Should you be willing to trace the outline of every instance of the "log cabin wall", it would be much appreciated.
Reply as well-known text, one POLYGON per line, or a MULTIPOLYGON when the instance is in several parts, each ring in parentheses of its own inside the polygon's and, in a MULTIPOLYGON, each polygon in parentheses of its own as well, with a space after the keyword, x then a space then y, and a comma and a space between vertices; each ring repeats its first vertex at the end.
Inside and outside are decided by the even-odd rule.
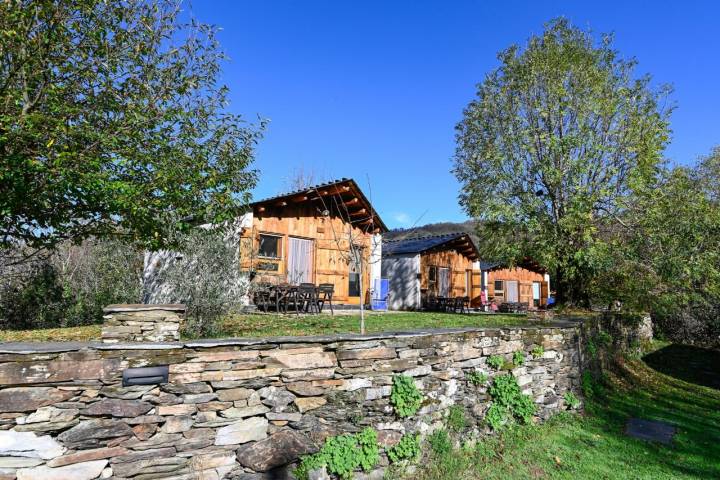
POLYGON ((548 285, 542 273, 535 272, 524 268, 516 267, 514 268, 509 268, 489 270, 487 284, 488 294, 488 298, 498 304, 508 301, 507 286, 504 290, 496 291, 495 286, 496 281, 502 282, 513 281, 518 283, 518 302, 527 303, 530 307, 547 306, 548 290, 548 285), (540 290, 540 297, 538 305, 534 305, 533 298, 533 283, 538 283, 540 290))
MULTIPOLYGON (((316 284, 331 283, 335 286, 334 301, 347 304, 359 304, 360 296, 349 296, 349 278, 351 271, 349 233, 350 225, 338 215, 323 216, 317 205, 303 203, 296 205, 289 205, 272 209, 254 209, 252 228, 245 231, 241 243, 242 269, 256 271, 255 282, 282 283, 288 281, 288 256, 291 238, 312 240, 312 271, 309 281, 316 284), (276 258, 260 256, 259 252, 261 235, 277 236, 280 240, 280 247, 276 258)), ((359 228, 352 228, 352 236, 355 244, 363 247, 363 295, 365 302, 369 302, 370 274, 369 256, 371 249, 372 233, 363 231, 359 228)))
POLYGON ((439 277, 433 283, 430 278, 430 271, 431 267, 448 268, 450 272, 449 296, 453 297, 462 296, 472 296, 472 286, 473 278, 472 274, 473 266, 473 261, 467 257, 453 250, 438 251, 422 253, 420 258, 421 280, 421 290, 426 292, 430 295, 439 295, 439 277), (467 282, 470 282, 470 290, 467 289, 467 282))

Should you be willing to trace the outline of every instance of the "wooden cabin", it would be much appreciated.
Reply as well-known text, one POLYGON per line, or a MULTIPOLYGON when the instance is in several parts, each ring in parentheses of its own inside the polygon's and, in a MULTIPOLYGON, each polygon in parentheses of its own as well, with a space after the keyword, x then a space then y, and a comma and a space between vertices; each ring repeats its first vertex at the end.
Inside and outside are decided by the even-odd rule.
POLYGON ((395 310, 419 310, 429 296, 454 297, 468 296, 472 306, 484 310, 489 302, 498 305, 510 302, 526 303, 532 309, 546 306, 549 290, 549 277, 544 269, 530 261, 524 262, 521 266, 509 268, 498 263, 480 261, 477 248, 469 235, 465 233, 451 234, 387 241, 383 245, 382 275, 389 280, 388 308, 395 310))
POLYGON ((481 276, 480 282, 488 300, 497 305, 508 302, 526 303, 530 309, 546 307, 550 289, 550 278, 545 269, 530 260, 523 262, 520 266, 510 267, 499 263, 479 262, 478 268, 481 276))
POLYGON ((479 258, 477 249, 469 235, 462 233, 441 235, 390 241, 383 243, 382 277, 389 279, 389 289, 388 308, 394 310, 420 310, 424 299, 430 296, 452 297, 465 296, 471 297, 480 295, 480 285, 473 274, 474 264, 479 258))
POLYGON ((260 200, 251 204, 251 211, 242 218, 241 253, 241 269, 251 273, 254 282, 301 284, 305 282, 317 284, 330 282, 335 286, 334 301, 340 304, 369 303, 369 292, 374 280, 380 278, 382 237, 387 228, 355 181, 351 179, 343 179, 260 200))

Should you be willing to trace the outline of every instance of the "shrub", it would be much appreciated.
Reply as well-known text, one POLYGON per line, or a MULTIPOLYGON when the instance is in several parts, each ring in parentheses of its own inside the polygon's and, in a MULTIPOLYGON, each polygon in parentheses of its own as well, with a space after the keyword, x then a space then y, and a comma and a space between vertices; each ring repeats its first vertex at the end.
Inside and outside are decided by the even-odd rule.
POLYGON ((515 351, 513 355, 513 365, 515 366, 519 366, 523 365, 525 361, 525 357, 523 352, 521 351, 515 351))
POLYGON ((447 431, 443 429, 438 429, 428 436, 428 442, 432 451, 435 456, 442 457, 448 455, 452 450, 452 443, 447 431))
POLYGON ((394 463, 404 460, 414 460, 419 458, 421 452, 420 443, 420 434, 406 434, 401 439, 399 443, 387 450, 387 454, 390 461, 394 463))
POLYGON ((328 472, 344 479, 352 479, 352 472, 361 467, 365 472, 370 470, 379 462, 379 450, 377 442, 377 433, 369 427, 356 434, 346 434, 328 438, 320 451, 312 455, 303 457, 299 466, 294 472, 298 479, 307 479, 310 471, 326 466, 328 472))
POLYGON ((582 375, 582 386, 583 394, 587 400, 593 398, 595 391, 594 379, 590 371, 584 371, 582 375))
POLYGON ((487 363, 488 365, 496 370, 500 370, 504 364, 505 363, 505 359, 500 355, 492 355, 488 358, 487 363))
POLYGON ((597 358, 597 347, 592 339, 589 339, 587 343, 587 350, 590 355, 591 358, 593 359, 597 358))
POLYGON ((597 336, 597 341, 599 345, 605 348, 609 347, 612 343, 612 337, 609 333, 602 331, 600 331, 597 336))
POLYGON ((114 240, 98 240, 90 239, 76 246, 68 243, 58 245, 51 255, 18 265, 4 264, 0 257, 0 328, 19 329, 61 327, 84 325, 102 322, 103 307, 115 303, 138 303, 141 299, 142 256, 136 248, 114 240))
POLYGON ((414 382, 413 378, 405 375, 395 375, 393 378, 393 383, 390 400, 398 416, 403 417, 408 417, 414 414, 421 406, 423 397, 414 382))
POLYGON ((184 303, 187 307, 185 333, 191 336, 206 336, 215 332, 218 320, 230 313, 240 306, 241 298, 247 293, 249 281, 239 270, 239 254, 237 232, 231 225, 208 229, 197 229, 184 238, 181 252, 163 259, 163 263, 155 268, 152 282, 154 291, 146 294, 152 295, 152 303, 184 303))
POLYGON ((541 358, 544 354, 544 347, 541 345, 534 347, 531 352, 532 357, 535 359, 541 358))
POLYGON ((512 417, 507 407, 496 402, 497 403, 492 403, 485 416, 485 421, 490 425, 493 430, 499 431, 512 417))
POLYGON ((489 393, 493 402, 486 416, 486 421, 496 430, 503 426, 516 420, 520 420, 524 423, 530 423, 535 412, 536 407, 531 397, 522 393, 514 376, 508 374, 495 377, 493 383, 489 389, 489 393))
POLYGON ((449 408, 448 413, 447 424, 449 429, 455 432, 459 432, 463 430, 467 427, 467 420, 464 409, 459 405, 453 405, 449 408))
POLYGON ((576 409, 580 406, 580 402, 576 395, 571 391, 567 391, 564 395, 563 398, 565 402, 569 409, 576 409))
POLYGON ((470 383, 476 386, 484 385, 488 379, 488 375, 482 371, 472 370, 474 371, 466 372, 466 376, 470 383))

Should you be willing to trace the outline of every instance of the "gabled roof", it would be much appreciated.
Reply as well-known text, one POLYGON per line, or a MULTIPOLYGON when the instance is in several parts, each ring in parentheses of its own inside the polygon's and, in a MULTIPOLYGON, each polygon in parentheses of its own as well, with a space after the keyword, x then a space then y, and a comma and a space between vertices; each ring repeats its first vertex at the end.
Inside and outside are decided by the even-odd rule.
POLYGON ((367 198, 353 179, 342 178, 336 180, 277 195, 250 203, 253 210, 260 212, 268 211, 281 212, 282 208, 291 204, 299 204, 308 202, 318 204, 318 208, 329 209, 335 207, 340 210, 343 217, 349 217, 350 222, 357 227, 372 232, 387 232, 388 229, 367 198))
POLYGON ((388 256, 402 254, 411 254, 422 253, 434 250, 454 249, 474 261, 479 259, 479 253, 474 243, 469 235, 463 231, 458 233, 420 237, 400 240, 396 240, 384 242, 382 252, 384 256, 388 256))

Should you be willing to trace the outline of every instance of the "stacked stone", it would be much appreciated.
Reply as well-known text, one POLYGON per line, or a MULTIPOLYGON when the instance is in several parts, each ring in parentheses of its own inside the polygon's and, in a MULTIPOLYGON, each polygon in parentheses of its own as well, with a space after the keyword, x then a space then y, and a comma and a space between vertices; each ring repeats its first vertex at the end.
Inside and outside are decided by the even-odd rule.
MULTIPOLYGON (((317 451, 327 437, 374 427, 382 448, 392 447, 407 433, 427 433, 441 426, 450 405, 461 404, 470 416, 475 436, 490 433, 482 420, 490 403, 486 385, 474 386, 465 376, 470 371, 484 371, 491 377, 508 372, 495 372, 486 365, 489 355, 503 355, 509 361, 516 350, 525 352, 526 363, 512 370, 524 392, 534 397, 539 420, 564 407, 562 397, 569 389, 577 392, 579 381, 577 330, 576 326, 511 329, 465 329, 396 334, 246 339, 154 344, 0 344, 0 480, 70 479, 81 480, 107 478, 143 480, 164 478, 177 480, 229 478, 247 480, 278 478, 301 456, 317 451), (394 374, 411 375, 425 397, 421 410, 408 419, 397 418, 389 399, 394 374), (169 384, 121 387, 121 375, 124 368, 169 364, 169 384), (534 359, 529 352, 542 345, 543 357, 534 359)), ((369 475, 380 475, 389 462, 383 454, 378 471, 369 475)))
POLYGON ((103 342, 107 343, 130 342, 155 342, 176 341, 180 340, 180 330, 183 316, 186 306, 178 304, 160 304, 156 305, 140 304, 135 305, 129 304, 121 304, 119 305, 110 305, 104 309, 104 318, 101 335, 103 342))

